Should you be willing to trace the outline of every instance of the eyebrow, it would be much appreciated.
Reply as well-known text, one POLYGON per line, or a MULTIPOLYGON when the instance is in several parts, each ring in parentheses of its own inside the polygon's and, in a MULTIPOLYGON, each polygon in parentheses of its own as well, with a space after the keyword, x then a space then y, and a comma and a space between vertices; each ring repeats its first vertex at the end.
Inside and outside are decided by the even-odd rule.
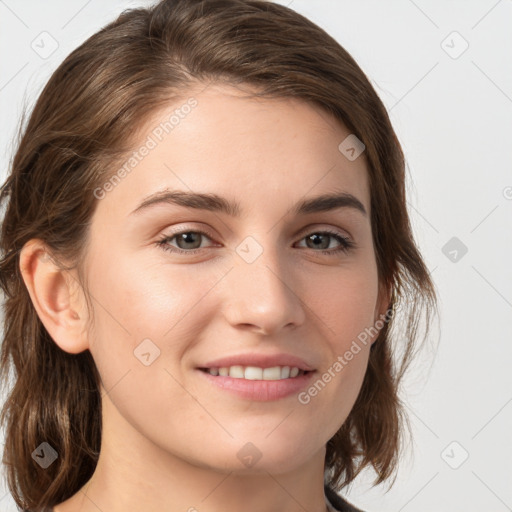
MULTIPOLYGON (((171 204, 201 210, 223 213, 233 217, 240 217, 242 211, 238 202, 229 200, 213 193, 199 193, 183 191, 176 191, 165 190, 155 193, 145 198, 142 202, 130 215, 138 215, 156 205, 171 204)), ((367 216, 366 210, 361 201, 351 194, 342 192, 342 193, 325 194, 303 200, 297 203, 291 212, 295 215, 304 215, 319 212, 329 211, 341 208, 350 208, 358 211, 365 216, 367 216)))

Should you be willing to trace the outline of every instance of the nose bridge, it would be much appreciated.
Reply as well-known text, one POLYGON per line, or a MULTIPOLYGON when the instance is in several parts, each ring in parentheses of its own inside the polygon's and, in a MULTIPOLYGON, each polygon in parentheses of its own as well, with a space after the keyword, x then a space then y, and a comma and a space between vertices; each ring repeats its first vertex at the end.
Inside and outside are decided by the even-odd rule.
POLYGON ((250 324, 266 331, 270 332, 290 324, 299 325, 303 320, 303 311, 301 301, 294 290, 292 272, 292 268, 286 260, 286 254, 273 240, 272 232, 258 238, 251 236, 246 237, 235 249, 234 262, 234 268, 230 273, 227 285, 228 301, 229 306, 227 313, 229 320, 232 324, 250 324))

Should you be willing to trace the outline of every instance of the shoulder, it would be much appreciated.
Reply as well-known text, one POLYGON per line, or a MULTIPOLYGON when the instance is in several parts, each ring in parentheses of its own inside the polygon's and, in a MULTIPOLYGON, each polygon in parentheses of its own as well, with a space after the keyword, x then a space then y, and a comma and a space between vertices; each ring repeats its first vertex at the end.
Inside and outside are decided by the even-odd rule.
POLYGON ((332 489, 325 484, 324 491, 326 496, 329 501, 337 511, 342 512, 365 512, 351 504, 344 499, 340 496, 332 489))

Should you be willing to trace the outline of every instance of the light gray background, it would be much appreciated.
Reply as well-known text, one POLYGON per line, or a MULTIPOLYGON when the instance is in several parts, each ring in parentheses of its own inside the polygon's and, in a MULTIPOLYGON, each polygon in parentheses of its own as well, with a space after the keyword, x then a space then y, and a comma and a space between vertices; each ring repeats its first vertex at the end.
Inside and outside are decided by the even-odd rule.
MULTIPOLYGON (((512 229, 512 0, 455 1, 397 0, 389 1, 281 0, 328 31, 352 54, 371 80, 385 104, 407 156, 409 204, 416 237, 440 293, 440 347, 435 358, 426 354, 417 361, 404 387, 414 433, 413 451, 404 460, 395 485, 387 494, 384 487, 371 488, 372 473, 364 473, 350 489, 349 497, 368 512, 452 512, 456 510, 498 512, 512 510, 512 374, 510 370, 512 350, 512 229), (445 245, 456 236, 455 245, 445 245), (461 244, 468 248, 463 256, 461 244)), ((128 7, 147 5, 153 2, 112 0, 33 1, 0 0, 0 163, 2 183, 12 154, 12 143, 24 95, 31 104, 50 75, 70 51, 128 7), (30 45, 43 47, 44 30, 59 43, 54 54, 40 56, 30 45)), ((0 512, 17 510, 11 498, 0 486, 0 512)))

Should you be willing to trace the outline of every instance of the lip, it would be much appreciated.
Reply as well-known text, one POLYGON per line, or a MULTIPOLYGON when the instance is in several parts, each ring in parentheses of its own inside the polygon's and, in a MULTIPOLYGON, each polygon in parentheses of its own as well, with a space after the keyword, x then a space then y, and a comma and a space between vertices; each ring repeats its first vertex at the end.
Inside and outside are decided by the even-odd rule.
POLYGON ((308 373, 292 378, 282 379, 273 381, 259 380, 248 380, 241 378, 234 378, 222 376, 214 376, 200 369, 196 369, 195 371, 209 381, 209 385, 214 385, 225 391, 229 392, 238 397, 247 400, 263 402, 279 400, 298 393, 307 386, 316 373, 315 371, 308 371, 308 373))
POLYGON ((296 367, 302 370, 311 372, 316 370, 302 359, 293 355, 284 353, 276 354, 264 354, 250 353, 246 354, 233 355, 209 361, 198 367, 207 369, 212 368, 217 368, 235 366, 254 366, 262 368, 269 368, 277 366, 285 366, 296 367))

